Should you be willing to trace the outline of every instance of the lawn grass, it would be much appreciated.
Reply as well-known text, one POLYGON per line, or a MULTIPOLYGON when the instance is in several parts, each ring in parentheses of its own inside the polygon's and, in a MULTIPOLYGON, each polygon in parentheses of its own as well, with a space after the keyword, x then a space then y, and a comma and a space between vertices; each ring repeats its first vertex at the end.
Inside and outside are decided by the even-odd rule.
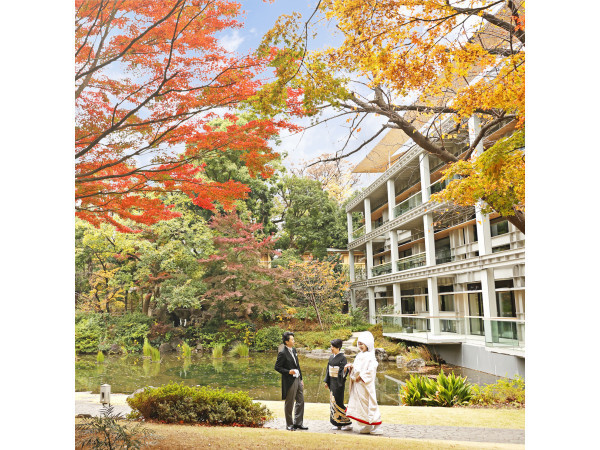
POLYGON ((378 436, 343 435, 339 434, 334 436, 308 432, 292 432, 288 431, 256 428, 222 427, 213 427, 186 425, 174 425, 147 423, 143 426, 155 433, 155 444, 148 448, 160 450, 209 448, 220 449, 260 449, 277 448, 296 449, 351 448, 390 449, 414 449, 419 450, 434 449, 524 449, 523 445, 505 444, 493 444, 478 442, 465 442, 430 440, 401 439, 378 436))
MULTIPOLYGON (((525 409, 448 408, 440 407, 423 407, 379 405, 383 422, 392 424, 449 426, 515 429, 525 429, 525 409)), ((304 418, 308 420, 329 420, 329 405, 320 403, 305 403, 304 418)), ((271 401, 259 400, 272 411, 275 418, 284 418, 283 401, 271 401)))
MULTIPOLYGON (((380 405, 383 422, 393 424, 453 426, 516 429, 525 429, 525 409, 466 408, 421 407, 401 406, 380 405)), ((321 403, 305 403, 305 410, 304 417, 308 420, 329 420, 329 405, 321 403)), ((283 401, 256 400, 266 405, 272 412, 275 418, 284 418, 283 401)), ((96 403, 99 395, 85 392, 76 392, 76 400, 96 403)), ((112 405, 126 405, 126 394, 111 394, 111 401, 112 405)))

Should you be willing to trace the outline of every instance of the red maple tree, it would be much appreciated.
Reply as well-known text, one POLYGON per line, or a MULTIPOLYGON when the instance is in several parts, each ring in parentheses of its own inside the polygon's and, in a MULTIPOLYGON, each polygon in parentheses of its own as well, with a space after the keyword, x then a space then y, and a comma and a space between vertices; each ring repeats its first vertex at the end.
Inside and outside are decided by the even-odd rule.
POLYGON ((203 167, 197 160, 209 157, 212 151, 237 150, 253 175, 268 177, 271 173, 269 162, 278 156, 269 146, 269 141, 283 128, 294 128, 286 122, 260 119, 237 126, 235 112, 243 102, 250 99, 261 85, 259 76, 267 67, 270 56, 239 55, 225 50, 219 42, 219 34, 242 26, 238 19, 240 4, 226 0, 174 0, 160 1, 128 0, 76 0, 75 29, 75 103, 76 108, 75 157, 76 215, 95 225, 105 222, 115 225, 119 231, 134 231, 118 219, 128 219, 138 224, 151 224, 178 216, 159 196, 163 192, 181 191, 190 196, 195 204, 212 210, 216 200, 228 210, 236 200, 246 196, 249 188, 238 182, 230 181, 221 183, 205 180, 202 175, 203 167), (213 130, 209 122, 217 117, 227 117, 233 124, 224 131, 213 130))

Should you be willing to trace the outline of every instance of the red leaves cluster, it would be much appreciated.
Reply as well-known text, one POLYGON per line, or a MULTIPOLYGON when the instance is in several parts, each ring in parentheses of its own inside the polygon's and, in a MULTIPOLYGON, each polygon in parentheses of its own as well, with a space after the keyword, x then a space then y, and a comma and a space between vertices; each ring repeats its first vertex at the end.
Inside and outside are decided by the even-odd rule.
POLYGON ((233 112, 252 97, 261 86, 258 75, 267 68, 269 57, 241 56, 228 52, 218 43, 217 34, 242 26, 237 20, 240 4, 227 0, 169 0, 158 2, 138 0, 76 0, 76 33, 75 45, 76 119, 75 142, 76 215, 95 225, 108 221, 124 232, 135 230, 121 224, 119 219, 127 219, 138 224, 152 224, 179 215, 161 201, 160 193, 180 190, 190 196, 196 205, 212 210, 216 201, 228 209, 247 195, 248 188, 236 182, 218 183, 205 179, 201 162, 214 152, 228 149, 238 151, 253 175, 270 176, 272 171, 268 164, 278 156, 268 142, 284 128, 294 128, 287 123, 273 120, 257 120, 238 126, 233 112), (210 122, 226 112, 233 124, 224 131, 212 129, 210 122))

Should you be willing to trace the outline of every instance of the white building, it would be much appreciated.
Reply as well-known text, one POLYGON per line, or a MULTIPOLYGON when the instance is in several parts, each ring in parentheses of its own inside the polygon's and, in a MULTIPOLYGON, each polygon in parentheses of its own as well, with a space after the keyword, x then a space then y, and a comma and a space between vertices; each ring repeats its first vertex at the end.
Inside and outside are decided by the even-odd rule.
MULTIPOLYGON (((439 181, 444 164, 408 139, 401 139, 397 133, 396 146, 390 151, 390 143, 395 141, 389 136, 382 139, 387 148, 386 161, 394 161, 378 178, 347 206, 352 306, 363 304, 367 308, 370 322, 381 320, 385 336, 429 345, 449 363, 501 376, 524 375, 525 337, 525 258, 524 235, 505 219, 495 214, 482 214, 477 207, 461 207, 429 202, 430 195, 444 187, 439 181), (353 230, 352 213, 362 213, 365 224, 353 230), (366 256, 355 257, 359 252, 366 256)), ((452 142, 453 154, 464 152, 481 125, 474 116, 452 142)), ((512 129, 509 124, 479 144, 478 152, 512 129)))

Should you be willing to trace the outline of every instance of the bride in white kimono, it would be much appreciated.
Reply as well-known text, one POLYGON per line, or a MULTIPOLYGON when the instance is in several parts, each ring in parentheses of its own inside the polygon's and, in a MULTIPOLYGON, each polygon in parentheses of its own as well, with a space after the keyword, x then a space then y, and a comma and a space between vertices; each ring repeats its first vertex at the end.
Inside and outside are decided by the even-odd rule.
POLYGON ((359 433, 368 434, 381 434, 379 427, 382 422, 379 408, 376 399, 375 380, 378 363, 375 357, 374 346, 374 337, 369 331, 359 334, 357 347, 361 350, 356 357, 353 364, 347 364, 344 369, 350 372, 349 399, 346 411, 346 416, 350 419, 354 420, 364 425, 359 433))

